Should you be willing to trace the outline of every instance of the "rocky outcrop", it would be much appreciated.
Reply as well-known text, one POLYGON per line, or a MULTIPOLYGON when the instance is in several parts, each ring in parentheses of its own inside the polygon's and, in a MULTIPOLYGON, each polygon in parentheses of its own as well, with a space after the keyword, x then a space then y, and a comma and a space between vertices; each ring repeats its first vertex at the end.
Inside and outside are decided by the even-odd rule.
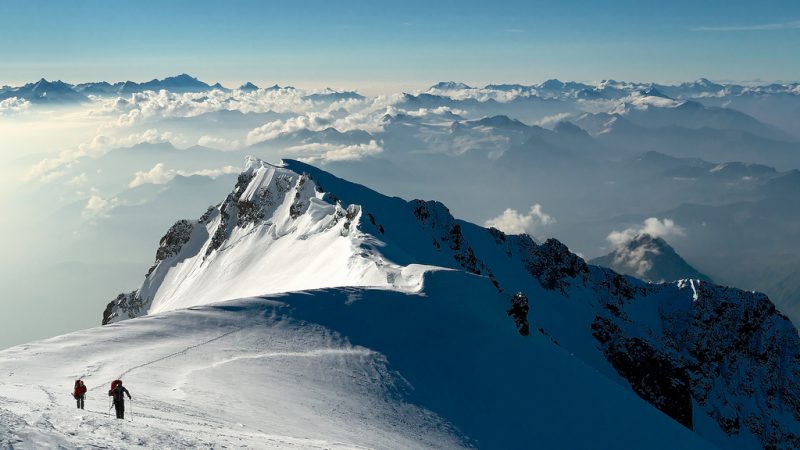
POLYGON ((368 213, 368 218, 370 222, 376 229, 380 234, 385 234, 385 230, 383 226, 377 222, 375 217, 372 213, 368 213))
POLYGON ((692 417, 704 413, 715 421, 723 432, 731 436, 746 432, 756 436, 765 448, 783 449, 798 448, 800 436, 794 427, 784 425, 784 415, 788 414, 800 423, 800 339, 792 323, 777 310, 765 295, 728 288, 697 280, 685 280, 669 285, 646 285, 608 271, 603 291, 600 312, 591 325, 592 333, 610 364, 637 394, 688 428, 693 428, 692 417), (649 323, 635 318, 650 306, 655 307, 658 323, 649 323), (691 409, 693 401, 698 407, 696 412, 691 409))
POLYGON ((592 324, 593 335, 602 345, 603 353, 609 362, 623 378, 629 382, 632 389, 642 398, 669 416, 688 428, 692 429, 692 402, 689 377, 685 368, 669 354, 660 350, 643 339, 625 337, 621 329, 608 319, 597 317, 592 324))
MULTIPOLYGON (((267 225, 275 210, 285 203, 288 207, 290 219, 297 219, 307 211, 313 197, 323 193, 322 188, 316 185, 308 173, 300 174, 270 166, 254 159, 248 159, 246 170, 239 175, 232 191, 220 204, 210 207, 197 221, 181 220, 172 225, 159 242, 154 263, 147 272, 143 288, 132 293, 119 295, 106 306, 103 315, 103 324, 139 316, 147 313, 163 274, 156 276, 157 268, 164 262, 172 263, 192 237, 195 230, 205 228, 205 233, 198 233, 198 239, 207 240, 194 248, 201 248, 204 261, 216 252, 223 250, 235 229, 243 229, 267 225)), ((360 206, 350 204, 346 209, 336 202, 333 224, 344 219, 343 235, 349 233, 360 214, 360 206)))
POLYGON ((147 272, 148 277, 156 267, 158 263, 178 254, 182 248, 189 240, 194 227, 194 223, 187 220, 180 220, 173 225, 161 239, 156 254, 155 262, 147 272))
POLYGON ((520 235, 518 245, 521 249, 523 262, 528 272, 539 281, 543 288, 549 290, 557 290, 565 294, 568 287, 574 280, 584 287, 587 283, 589 272, 588 266, 581 258, 574 254, 562 243, 555 239, 548 239, 545 243, 538 245, 528 235, 520 235))
MULTIPOLYGON (((410 202, 414 215, 420 223, 432 230, 432 238, 433 246, 440 250, 447 248, 452 252, 453 258, 460 266, 469 272, 478 275, 486 275, 494 278, 491 272, 476 255, 474 250, 464 238, 461 226, 451 214, 448 208, 440 202, 431 201, 414 200, 410 202)), ((499 288, 495 281, 495 286, 499 288)))
POLYGON ((146 312, 143 309, 144 304, 137 291, 125 294, 125 293, 120 294, 111 302, 107 305, 103 313, 102 324, 106 325, 119 316, 123 315, 127 318, 135 318, 146 312))
POLYGON ((530 332, 528 319, 529 305, 527 296, 521 292, 517 292, 510 300, 511 305, 507 312, 507 313, 513 320, 516 325, 518 332, 523 336, 528 336, 530 332))

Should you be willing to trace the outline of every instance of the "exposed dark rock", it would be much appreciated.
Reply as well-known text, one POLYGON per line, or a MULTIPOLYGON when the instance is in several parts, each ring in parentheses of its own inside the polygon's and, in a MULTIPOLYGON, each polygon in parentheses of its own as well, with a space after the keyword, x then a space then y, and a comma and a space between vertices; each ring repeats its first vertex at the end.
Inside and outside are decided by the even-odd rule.
POLYGON ((342 234, 347 235, 351 231, 351 227, 354 221, 358 215, 360 211, 360 206, 356 205, 349 205, 344 216, 345 222, 343 225, 342 234))
POLYGON ((309 205, 308 201, 305 199, 301 193, 304 185, 308 178, 309 177, 305 174, 300 177, 297 185, 295 197, 294 201, 290 207, 290 218, 295 219, 306 211, 309 205))
POLYGON ((423 222, 427 221, 430 216, 430 212, 429 212, 427 204, 421 200, 415 200, 411 203, 415 203, 413 211, 415 216, 419 221, 423 222))
POLYGON ((212 205, 207 208, 206 212, 202 215, 198 221, 201 224, 206 224, 210 221, 211 217, 216 210, 216 206, 212 205))
POLYGON ((115 300, 114 300, 107 305, 104 311, 102 324, 105 325, 109 323, 112 319, 123 313, 129 318, 137 317, 143 313, 143 301, 139 296, 137 291, 132 292, 127 294, 123 293, 118 295, 115 300))
POLYGON ((679 364, 669 355, 661 351, 639 338, 626 338, 620 337, 610 341, 604 350, 606 357, 619 374, 629 382, 633 390, 642 398, 689 429, 693 428, 692 401, 689 376, 685 368, 679 364))
POLYGON ((242 226, 260 221, 264 218, 263 212, 259 205, 252 201, 245 200, 241 200, 237 203, 238 211, 238 216, 237 225, 242 226))
POLYGON ((589 272, 588 265, 578 256, 570 252, 566 246, 556 239, 548 239, 544 244, 538 245, 527 235, 519 235, 519 247, 521 248, 523 261, 528 272, 540 281, 542 287, 548 290, 560 290, 564 295, 572 279, 579 279, 584 286, 587 282, 589 272))
POLYGON ((158 263, 179 253, 185 243, 189 241, 195 224, 188 220, 181 220, 173 224, 160 241, 159 249, 157 249, 155 262, 147 272, 148 277, 158 264, 158 263))
POLYGON ((379 233, 384 234, 385 232, 383 225, 378 224, 373 214, 372 213, 368 213, 368 218, 370 222, 379 232, 379 233))
POLYGON ((800 435, 782 423, 787 414, 800 421, 800 387, 794 380, 800 379, 800 336, 789 320, 778 312, 766 296, 693 280, 670 285, 648 285, 605 269, 595 276, 600 309, 591 326, 592 333, 609 362, 640 396, 690 429, 693 415, 706 414, 717 423, 723 432, 733 436, 746 430, 760 440, 764 448, 787 449, 796 448, 800 435), (647 302, 666 289, 681 289, 692 297, 680 305, 666 304, 658 306, 660 323, 651 325, 631 319, 629 312, 638 302, 647 302), (692 412, 692 400, 700 407, 692 412))
POLYGON ((518 292, 510 299, 511 307, 507 310, 507 314, 513 319, 519 333, 523 336, 528 336, 530 332, 528 319, 529 305, 527 296, 522 292, 518 292))
POLYGON ((104 311, 103 310, 102 321, 102 325, 105 325, 109 323, 112 317, 114 307, 116 303, 115 301, 110 301, 107 305, 104 311))
POLYGON ((235 195, 235 199, 239 200, 238 199, 249 184, 252 179, 254 175, 251 173, 246 172, 242 172, 237 178, 237 182, 234 187, 233 194, 235 195))
POLYGON ((213 234, 205 255, 207 257, 214 251, 220 248, 221 246, 227 238, 227 233, 229 222, 232 215, 227 212, 228 208, 234 208, 236 207, 226 200, 220 207, 220 213, 221 219, 213 234))
POLYGON ((506 242, 507 238, 506 234, 503 232, 491 226, 488 230, 490 234, 494 237, 497 244, 500 244, 506 242))

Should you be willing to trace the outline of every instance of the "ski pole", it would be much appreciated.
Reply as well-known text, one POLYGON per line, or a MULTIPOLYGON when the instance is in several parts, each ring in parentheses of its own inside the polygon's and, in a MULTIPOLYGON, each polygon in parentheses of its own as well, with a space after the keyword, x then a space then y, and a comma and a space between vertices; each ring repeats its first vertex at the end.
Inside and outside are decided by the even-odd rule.
POLYGON ((131 405, 131 410, 130 417, 132 423, 133 421, 133 402, 132 398, 129 398, 131 405))

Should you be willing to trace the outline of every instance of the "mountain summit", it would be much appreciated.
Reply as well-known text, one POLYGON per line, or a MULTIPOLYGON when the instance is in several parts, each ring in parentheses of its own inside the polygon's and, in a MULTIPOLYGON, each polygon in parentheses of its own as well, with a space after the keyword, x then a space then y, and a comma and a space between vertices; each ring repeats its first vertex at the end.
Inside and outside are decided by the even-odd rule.
POLYGON ((608 267, 620 273, 637 277, 646 281, 655 282, 673 281, 683 279, 694 279, 706 281, 710 281, 710 278, 700 272, 686 262, 663 238, 652 236, 646 233, 640 233, 632 239, 607 255, 591 260, 592 264, 608 267))

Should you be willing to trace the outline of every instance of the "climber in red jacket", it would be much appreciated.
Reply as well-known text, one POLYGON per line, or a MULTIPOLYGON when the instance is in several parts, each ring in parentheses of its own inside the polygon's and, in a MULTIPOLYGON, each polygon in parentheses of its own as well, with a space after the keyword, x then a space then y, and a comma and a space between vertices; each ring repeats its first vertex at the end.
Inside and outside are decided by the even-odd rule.
POLYGON ((77 402, 77 409, 84 409, 85 396, 87 389, 83 381, 81 380, 76 380, 75 383, 73 395, 77 402))

